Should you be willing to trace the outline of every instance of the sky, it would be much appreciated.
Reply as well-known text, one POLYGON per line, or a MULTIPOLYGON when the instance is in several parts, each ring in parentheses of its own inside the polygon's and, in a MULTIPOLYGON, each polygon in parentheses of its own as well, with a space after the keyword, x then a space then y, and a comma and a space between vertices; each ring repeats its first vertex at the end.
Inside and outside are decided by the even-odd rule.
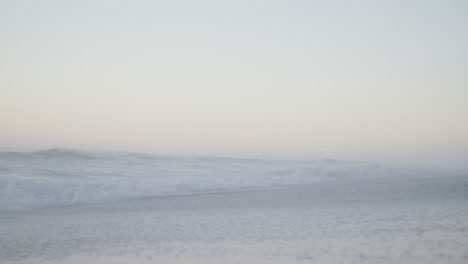
POLYGON ((468 157, 468 1, 432 0, 313 1, 293 0, 283 1, 137 0, 0 0, 0 147, 49 148, 54 147, 178 154, 297 159, 335 158, 339 159, 408 158, 436 156, 468 157))

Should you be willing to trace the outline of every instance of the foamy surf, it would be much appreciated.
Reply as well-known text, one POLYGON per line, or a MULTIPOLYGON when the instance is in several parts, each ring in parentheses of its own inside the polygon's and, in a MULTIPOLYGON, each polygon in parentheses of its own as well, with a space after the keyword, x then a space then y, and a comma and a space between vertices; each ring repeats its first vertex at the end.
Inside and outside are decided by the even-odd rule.
POLYGON ((181 195, 218 191, 227 191, 247 189, 268 188, 286 185, 305 184, 317 182, 402 176, 419 176, 436 174, 438 172, 419 167, 390 165, 373 162, 339 161, 335 160, 305 161, 279 161, 214 157, 170 156, 120 152, 100 152, 64 149, 51 149, 31 152, 9 151, 0 152, 0 210, 19 210, 76 205, 109 203, 142 198, 181 195))

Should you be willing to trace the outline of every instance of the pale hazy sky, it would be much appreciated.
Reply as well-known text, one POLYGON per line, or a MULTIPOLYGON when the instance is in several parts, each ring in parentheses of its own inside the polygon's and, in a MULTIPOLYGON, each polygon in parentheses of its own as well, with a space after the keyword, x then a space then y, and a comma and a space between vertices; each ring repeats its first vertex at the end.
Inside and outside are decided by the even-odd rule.
POLYGON ((55 147, 191 154, 212 154, 233 156, 312 159, 321 158, 370 158, 383 156, 468 155, 468 1, 396 1, 341 1, 327 0, 319 1, 173 0, 155 1, 127 0, 0 0, 0 147, 46 148, 55 147))

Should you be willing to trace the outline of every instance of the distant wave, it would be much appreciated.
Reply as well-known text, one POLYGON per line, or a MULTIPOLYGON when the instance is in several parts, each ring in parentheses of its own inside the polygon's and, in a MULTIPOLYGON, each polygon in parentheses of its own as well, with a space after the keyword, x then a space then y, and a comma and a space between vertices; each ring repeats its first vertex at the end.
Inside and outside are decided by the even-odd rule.
POLYGON ((92 204, 124 201, 139 198, 189 194, 211 191, 232 190, 248 188, 261 188, 285 185, 352 179, 365 179, 379 177, 432 175, 439 172, 415 166, 390 165, 373 162, 341 161, 331 159, 315 161, 282 161, 217 157, 171 156, 121 152, 101 152, 53 148, 46 150, 26 152, 14 151, 0 152, 0 210, 16 210, 85 204, 92 204))

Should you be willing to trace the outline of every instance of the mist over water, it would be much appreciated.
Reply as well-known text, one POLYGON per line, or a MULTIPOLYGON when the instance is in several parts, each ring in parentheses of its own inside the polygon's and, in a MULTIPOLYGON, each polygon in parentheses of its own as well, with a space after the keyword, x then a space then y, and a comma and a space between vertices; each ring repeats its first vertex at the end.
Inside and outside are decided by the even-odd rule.
POLYGON ((237 1, 185 0, 163 1, 44 1, 0 1, 0 57, 0 90, 0 147, 19 147, 45 149, 52 147, 200 155, 215 154, 225 156, 290 159, 392 159, 397 160, 468 157, 468 91, 467 87, 468 5, 466 1, 237 1))

